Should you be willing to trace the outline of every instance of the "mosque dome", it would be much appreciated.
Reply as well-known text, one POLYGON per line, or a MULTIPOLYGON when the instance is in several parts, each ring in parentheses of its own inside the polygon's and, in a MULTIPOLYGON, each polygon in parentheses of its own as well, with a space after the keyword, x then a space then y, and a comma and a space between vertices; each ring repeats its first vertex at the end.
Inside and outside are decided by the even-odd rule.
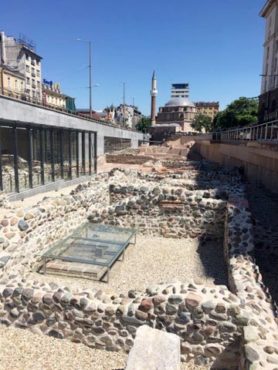
POLYGON ((167 107, 195 107, 194 103, 191 102, 188 98, 176 97, 177 98, 172 98, 164 105, 167 107))

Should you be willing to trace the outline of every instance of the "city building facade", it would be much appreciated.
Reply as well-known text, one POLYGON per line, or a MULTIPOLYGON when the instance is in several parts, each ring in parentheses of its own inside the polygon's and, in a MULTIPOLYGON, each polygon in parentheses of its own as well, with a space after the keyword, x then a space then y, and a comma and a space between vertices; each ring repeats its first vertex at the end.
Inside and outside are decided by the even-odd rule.
POLYGON ((58 83, 53 83, 52 81, 48 81, 44 79, 43 82, 42 94, 43 98, 43 104, 57 109, 66 109, 66 95, 62 94, 60 88, 60 84, 58 83))
POLYGON ((124 104, 120 104, 115 110, 114 118, 114 122, 117 124, 125 126, 129 128, 135 128, 137 124, 141 119, 142 117, 142 113, 140 112, 136 106, 132 105, 124 104))
POLYGON ((2 95, 4 95, 19 99, 22 99, 25 93, 25 76, 19 72, 9 67, 5 66, 0 66, 0 91, 2 95))
POLYGON ((208 116, 213 120, 219 111, 219 102, 195 102, 195 103, 197 114, 202 114, 208 116))
POLYGON ((171 91, 171 98, 189 98, 189 84, 187 83, 174 83, 176 84, 172 84, 171 91))
POLYGON ((18 39, 8 36, 4 32, 0 32, 0 63, 2 67, 6 67, 23 75, 25 79, 25 85, 24 98, 29 101, 36 102, 41 102, 42 100, 41 66, 41 58, 35 51, 34 45, 22 38, 18 39))
POLYGON ((259 121, 262 122, 273 120, 278 118, 278 0, 268 0, 263 7, 260 13, 261 17, 265 18, 265 35, 263 47, 264 47, 261 90, 261 94, 259 97, 259 121))
POLYGON ((191 124, 195 117, 197 110, 195 104, 189 100, 189 84, 185 83, 180 84, 172 84, 171 93, 171 98, 164 106, 159 108, 159 111, 157 115, 156 123, 162 125, 173 125, 176 127, 176 131, 187 132, 191 132, 192 130, 191 124))

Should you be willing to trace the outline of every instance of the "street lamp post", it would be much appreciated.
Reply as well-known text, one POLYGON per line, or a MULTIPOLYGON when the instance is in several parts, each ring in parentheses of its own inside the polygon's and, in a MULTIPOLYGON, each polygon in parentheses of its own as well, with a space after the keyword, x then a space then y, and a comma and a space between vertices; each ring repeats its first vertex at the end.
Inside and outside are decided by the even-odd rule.
POLYGON ((89 77, 89 87, 88 85, 89 91, 89 115, 91 119, 92 117, 92 50, 91 41, 81 40, 83 39, 78 38, 77 41, 81 41, 89 43, 88 44, 88 59, 89 65, 88 63, 89 77))
POLYGON ((91 41, 89 41, 89 113, 91 119, 92 117, 92 56, 91 45, 91 41))

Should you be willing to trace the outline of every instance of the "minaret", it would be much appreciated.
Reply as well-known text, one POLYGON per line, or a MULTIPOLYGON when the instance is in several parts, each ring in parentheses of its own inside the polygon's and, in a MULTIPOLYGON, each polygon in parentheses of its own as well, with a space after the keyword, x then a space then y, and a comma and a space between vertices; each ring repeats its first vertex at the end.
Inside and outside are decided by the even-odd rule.
POLYGON ((156 97, 158 92, 157 87, 157 82, 155 74, 155 70, 153 73, 152 80, 151 93, 151 122, 152 126, 155 125, 156 121, 156 97))

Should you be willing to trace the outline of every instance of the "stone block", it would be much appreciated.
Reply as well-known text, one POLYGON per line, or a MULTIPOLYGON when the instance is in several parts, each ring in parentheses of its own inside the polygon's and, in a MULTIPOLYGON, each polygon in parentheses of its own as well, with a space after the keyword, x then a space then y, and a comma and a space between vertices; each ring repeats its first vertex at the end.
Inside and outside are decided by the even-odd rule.
POLYGON ((152 370, 180 370, 180 339, 177 335, 150 328, 149 326, 143 325, 137 329, 134 345, 130 352, 128 359, 126 370, 141 370, 145 369, 152 370))

